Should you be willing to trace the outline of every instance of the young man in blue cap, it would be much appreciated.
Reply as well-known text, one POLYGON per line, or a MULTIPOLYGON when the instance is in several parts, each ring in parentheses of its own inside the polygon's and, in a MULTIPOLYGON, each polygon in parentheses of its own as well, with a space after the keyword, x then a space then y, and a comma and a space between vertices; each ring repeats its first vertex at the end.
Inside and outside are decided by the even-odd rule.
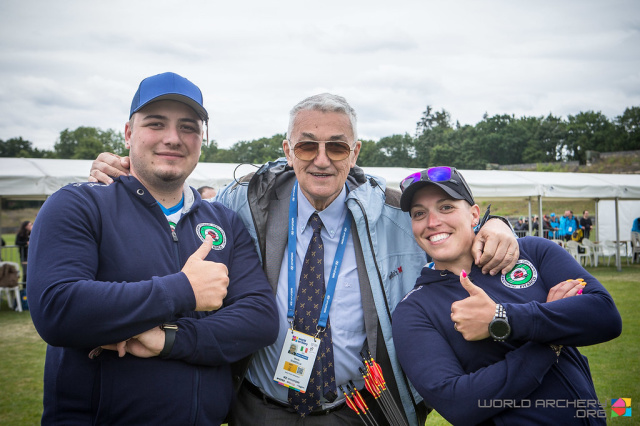
POLYGON ((277 335, 277 315, 274 299, 249 235, 238 215, 217 203, 203 202, 197 191, 184 183, 197 164, 207 115, 199 88, 178 74, 166 73, 143 79, 132 102, 130 118, 125 127, 125 140, 131 159, 130 175, 117 178, 111 186, 89 183, 72 184, 55 193, 43 206, 31 236, 28 289, 33 322, 48 346, 45 368, 43 424, 220 424, 227 415, 233 396, 230 364, 273 342, 277 335))

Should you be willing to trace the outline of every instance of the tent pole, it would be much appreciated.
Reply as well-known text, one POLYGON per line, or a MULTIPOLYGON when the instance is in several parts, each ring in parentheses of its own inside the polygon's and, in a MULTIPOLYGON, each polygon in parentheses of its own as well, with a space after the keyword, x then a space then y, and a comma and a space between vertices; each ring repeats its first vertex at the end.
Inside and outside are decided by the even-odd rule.
POLYGON ((542 205, 542 197, 540 194, 538 197, 539 207, 538 228, 538 236, 543 237, 545 237, 544 232, 543 208, 542 205))
POLYGON ((618 196, 615 199, 615 213, 616 235, 616 263, 617 271, 620 272, 622 271, 621 265, 620 250, 620 246, 619 223, 619 213, 618 196))
POLYGON ((600 199, 596 198, 595 201, 594 211, 595 219, 595 228, 596 226, 595 235, 595 240, 597 241, 601 241, 600 237, 599 236, 599 229, 600 231, 599 224, 599 215, 598 208, 600 199))
POLYGON ((531 197, 529 197, 528 200, 528 235, 533 235, 532 230, 532 212, 531 197))

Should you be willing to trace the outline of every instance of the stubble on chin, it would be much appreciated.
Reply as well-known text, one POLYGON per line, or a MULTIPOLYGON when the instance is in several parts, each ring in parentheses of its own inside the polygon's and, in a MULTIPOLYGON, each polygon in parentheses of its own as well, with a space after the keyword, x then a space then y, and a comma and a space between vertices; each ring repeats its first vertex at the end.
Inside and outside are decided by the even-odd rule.
POLYGON ((137 168, 132 166, 132 175, 142 182, 149 189, 160 189, 164 191, 176 189, 182 187, 187 176, 183 173, 175 171, 155 170, 145 167, 137 168))

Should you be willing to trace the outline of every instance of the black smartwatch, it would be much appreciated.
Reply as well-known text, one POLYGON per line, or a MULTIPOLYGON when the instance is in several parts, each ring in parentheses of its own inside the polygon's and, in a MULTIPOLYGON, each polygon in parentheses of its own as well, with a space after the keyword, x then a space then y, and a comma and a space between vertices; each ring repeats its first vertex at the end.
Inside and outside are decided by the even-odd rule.
POLYGON ((172 349, 174 345, 175 339, 176 334, 178 330, 178 325, 171 323, 161 324, 160 329, 164 330, 165 334, 165 341, 164 346, 162 350, 159 355, 159 357, 164 357, 168 356, 172 349))
POLYGON ((500 304, 496 304, 496 309, 495 314, 493 319, 489 325, 489 333, 492 338, 496 341, 502 341, 506 340, 509 336, 511 332, 511 328, 504 307, 500 304))

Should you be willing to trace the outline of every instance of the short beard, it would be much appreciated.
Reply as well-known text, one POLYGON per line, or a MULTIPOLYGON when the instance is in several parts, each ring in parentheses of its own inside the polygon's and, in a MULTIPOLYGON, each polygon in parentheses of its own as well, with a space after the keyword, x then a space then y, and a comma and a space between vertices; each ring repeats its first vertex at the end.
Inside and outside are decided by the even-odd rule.
POLYGON ((182 174, 160 172, 156 173, 144 167, 139 168, 135 166, 135 161, 132 159, 133 170, 135 170, 137 177, 148 189, 156 191, 167 192, 173 191, 183 187, 188 174, 186 176, 182 174))

